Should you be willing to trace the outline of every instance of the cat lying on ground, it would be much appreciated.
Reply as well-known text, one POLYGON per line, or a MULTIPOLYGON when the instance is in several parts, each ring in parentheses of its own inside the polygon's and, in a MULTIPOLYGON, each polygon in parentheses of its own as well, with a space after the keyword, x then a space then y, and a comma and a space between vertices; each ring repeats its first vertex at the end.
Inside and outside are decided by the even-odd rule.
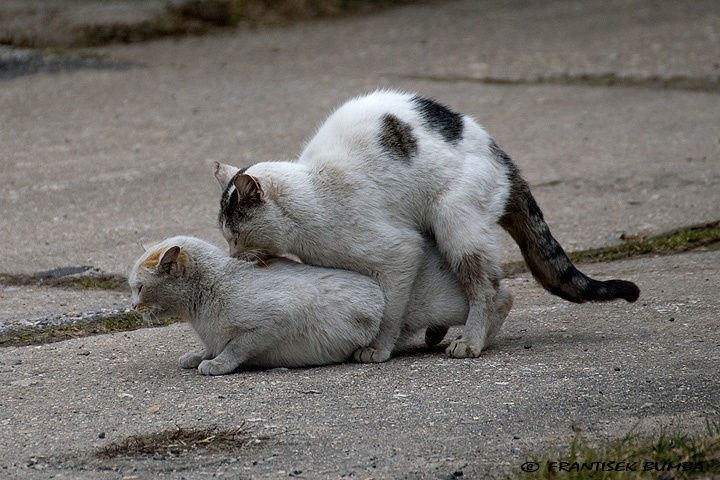
MULTIPOLYGON (((384 306, 382 291, 374 279, 351 271, 310 266, 283 259, 271 259, 255 264, 229 256, 218 248, 200 239, 180 236, 167 239, 151 247, 138 259, 129 276, 133 308, 149 321, 154 317, 179 316, 190 323, 206 348, 201 352, 188 352, 179 358, 182 368, 197 368, 204 375, 219 375, 229 373, 240 367, 299 367, 344 362, 359 348, 367 346, 378 333, 384 306)), ((418 274, 411 288, 410 301, 400 333, 401 342, 428 328, 428 343, 439 343, 449 326, 464 324, 469 306, 459 284, 434 247, 426 241, 418 274)), ((507 316, 512 304, 511 296, 503 290, 496 309, 499 315, 507 316)))
POLYGON ((386 303, 380 329, 370 345, 360 349, 353 355, 360 362, 382 362, 389 358, 401 333, 405 311, 412 307, 411 290, 424 256, 424 238, 431 236, 464 290, 470 306, 462 336, 452 341, 446 351, 453 357, 478 357, 498 330, 505 317, 495 312, 502 273, 497 235, 498 225, 507 230, 518 245, 534 277, 550 292, 572 302, 607 301, 621 298, 631 302, 639 297, 639 289, 631 282, 620 280, 597 281, 586 276, 575 267, 550 232, 541 211, 517 167, 478 123, 435 102, 416 95, 389 91, 379 91, 347 102, 328 118, 295 162, 259 162, 244 170, 215 163, 215 175, 224 188, 218 222, 233 255, 265 257, 292 254, 309 264, 352 270, 378 279, 386 303))

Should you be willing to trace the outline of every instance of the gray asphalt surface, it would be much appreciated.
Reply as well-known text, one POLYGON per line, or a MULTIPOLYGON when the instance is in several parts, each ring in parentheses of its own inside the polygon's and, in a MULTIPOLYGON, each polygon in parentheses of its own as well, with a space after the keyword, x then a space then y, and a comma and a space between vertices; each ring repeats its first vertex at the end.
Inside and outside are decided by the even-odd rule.
MULTIPOLYGON (((87 265, 109 274, 126 275, 140 252, 139 240, 189 233, 223 245, 215 224, 220 192, 210 170, 213 159, 242 166, 256 161, 294 157, 327 114, 348 98, 382 86, 417 91, 477 117, 522 168, 555 236, 568 251, 616 244, 620 234, 648 235, 720 218, 720 3, 695 1, 692 9, 671 1, 553 2, 476 2, 468 0, 396 8, 368 16, 301 23, 291 26, 72 51, 70 60, 8 50, 0 51, 0 249, 3 274, 16 275, 87 265), (102 61, 80 62, 90 54, 102 56, 102 61)), ((703 250, 687 254, 584 266, 583 271, 601 278, 625 278, 637 283, 643 292, 637 304, 570 305, 540 290, 526 274, 506 279, 517 302, 494 346, 478 360, 447 360, 441 350, 418 350, 381 365, 349 364, 311 369, 243 373, 207 379, 177 366, 177 357, 198 344, 187 324, 84 338, 49 345, 0 349, 0 478, 342 478, 488 478, 517 471, 533 452, 566 447, 577 429, 592 441, 620 437, 631 431, 652 435, 664 428, 695 430, 720 407, 719 251, 703 250), (131 436, 176 428, 232 427, 248 425, 248 446, 236 452, 106 460, 95 455, 100 448, 131 436)), ((125 292, 0 285, 0 329, 48 323, 53 319, 124 310, 130 301, 125 292)), ((93 13, 92 1, 63 11, 65 28, 107 18, 93 13)), ((17 1, 0 5, 0 27, 8 29, 10 14, 17 1)), ((507 262, 521 258, 509 238, 505 250, 507 262)))

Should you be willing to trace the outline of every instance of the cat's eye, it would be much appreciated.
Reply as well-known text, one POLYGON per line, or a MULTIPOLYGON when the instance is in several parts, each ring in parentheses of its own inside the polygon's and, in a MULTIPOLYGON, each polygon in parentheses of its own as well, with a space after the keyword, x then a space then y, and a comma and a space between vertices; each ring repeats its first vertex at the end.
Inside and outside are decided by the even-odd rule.
POLYGON ((143 286, 142 284, 137 287, 137 291, 138 295, 142 292, 143 286))

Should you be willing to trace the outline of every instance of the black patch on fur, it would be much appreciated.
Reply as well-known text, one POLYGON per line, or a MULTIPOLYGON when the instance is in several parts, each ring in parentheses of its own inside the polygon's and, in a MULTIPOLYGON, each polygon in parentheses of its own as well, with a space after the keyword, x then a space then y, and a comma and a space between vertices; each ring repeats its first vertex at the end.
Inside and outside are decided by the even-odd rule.
POLYGON ((447 107, 434 101, 416 95, 412 100, 415 105, 415 109, 420 113, 426 125, 430 128, 438 132, 448 143, 457 144, 462 138, 464 125, 462 115, 451 110, 447 107))
MULTIPOLYGON (((500 162, 507 170, 509 179, 511 183, 510 194, 506 208, 505 218, 514 213, 519 212, 525 212, 527 216, 539 220, 536 224, 544 223, 544 217, 542 212, 531 193, 529 186, 522 177, 518 168, 508 155, 497 145, 493 139, 490 139, 489 149, 494 159, 500 162)), ((550 234, 549 230, 537 233, 543 236, 546 243, 554 242, 554 238, 550 234)))
POLYGON ((490 151, 494 158, 498 160, 510 170, 512 177, 512 174, 518 175, 519 173, 517 168, 508 155, 501 149, 499 147, 493 139, 490 139, 490 143, 489 147, 490 151))
POLYGON ((409 162, 417 153, 418 149, 417 140, 412 131, 412 127, 395 116, 391 114, 387 114, 382 117, 381 131, 379 137, 379 143, 384 150, 394 157, 404 161, 409 162))
POLYGON ((246 209, 239 202, 238 193, 234 185, 234 180, 236 176, 245 173, 247 167, 238 171, 228 183, 228 184, 223 192, 220 203, 220 210, 218 220, 219 225, 222 225, 224 219, 227 220, 234 218, 239 218, 243 217, 247 214, 246 209))

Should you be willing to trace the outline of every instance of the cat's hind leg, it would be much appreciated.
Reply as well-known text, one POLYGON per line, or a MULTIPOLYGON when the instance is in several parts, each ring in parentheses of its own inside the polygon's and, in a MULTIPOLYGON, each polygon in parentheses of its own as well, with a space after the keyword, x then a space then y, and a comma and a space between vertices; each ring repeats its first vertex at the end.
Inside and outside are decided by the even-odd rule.
MULTIPOLYGON (((513 297, 509 290, 500 287, 495 299, 495 308, 490 317, 485 344, 489 344, 499 332, 513 305, 513 297)), ((427 327, 425 334, 425 342, 427 346, 432 347, 437 345, 442 342, 450 327, 439 325, 427 327)))
MULTIPOLYGON (((513 302, 512 294, 507 289, 500 287, 495 300, 495 312, 490 318, 487 335, 485 339, 485 345, 488 345, 495 338, 512 308, 513 302)), ((449 327, 437 325, 429 328, 425 332, 425 344, 429 347, 433 347, 443 341, 449 329, 449 327)))
POLYGON ((451 342, 446 351, 448 355, 457 358, 478 357, 493 336, 499 329, 505 319, 497 316, 496 300, 499 291, 502 272, 500 261, 500 249, 496 239, 497 229, 493 222, 488 221, 486 211, 458 208, 448 203, 438 209, 432 226, 439 249, 455 273, 467 296, 469 304, 469 313, 461 336, 451 342))
POLYGON ((513 297, 509 290, 502 287, 500 287, 497 293, 495 303, 495 311, 491 318, 486 339, 486 344, 489 344, 499 332, 513 305, 513 297))

